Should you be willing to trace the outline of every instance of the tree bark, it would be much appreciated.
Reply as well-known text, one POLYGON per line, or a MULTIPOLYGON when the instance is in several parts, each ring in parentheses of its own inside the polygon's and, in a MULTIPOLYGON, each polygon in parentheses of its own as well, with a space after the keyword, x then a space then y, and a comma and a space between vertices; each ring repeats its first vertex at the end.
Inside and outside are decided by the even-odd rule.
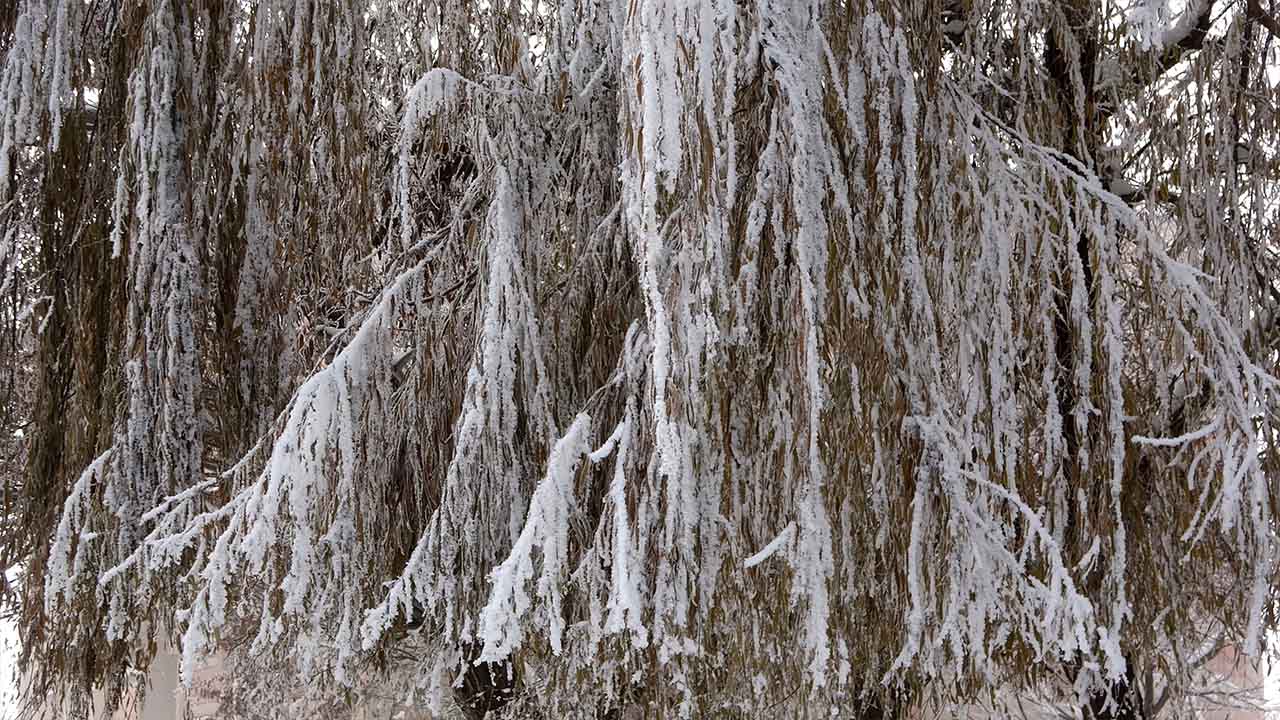
MULTIPOLYGON (((1063 7, 1067 27, 1058 32, 1051 28, 1047 31, 1044 59, 1047 71, 1055 85, 1064 122, 1061 150, 1083 167, 1096 156, 1102 140, 1102 130, 1094 95, 1094 80, 1099 44, 1089 3, 1073 0, 1063 7), (1075 71, 1079 73, 1080 85, 1075 82, 1075 71), (1074 56, 1069 54, 1069 48, 1076 48, 1074 56)), ((1073 416, 1078 399, 1075 376, 1077 370, 1076 353, 1077 337, 1071 320, 1069 292, 1060 292, 1056 301, 1055 350, 1058 367, 1056 388, 1058 412, 1062 420, 1064 448, 1064 470, 1070 477, 1082 471, 1077 461, 1083 434, 1088 434, 1088 419, 1078 428, 1073 416)), ((1134 684, 1130 662, 1126 680, 1113 682, 1091 694, 1084 711, 1085 717, 1095 720, 1145 720, 1144 706, 1134 684)), ((1086 285, 1091 313, 1096 291, 1092 261, 1092 245, 1087 234, 1082 233, 1074 240, 1074 249, 1080 260, 1082 277, 1070 280, 1086 285)), ((1077 503, 1070 499, 1067 504, 1066 533, 1069 548, 1080 531, 1077 503)), ((1071 265, 1068 257, 1063 261, 1060 278, 1071 278, 1071 265)))

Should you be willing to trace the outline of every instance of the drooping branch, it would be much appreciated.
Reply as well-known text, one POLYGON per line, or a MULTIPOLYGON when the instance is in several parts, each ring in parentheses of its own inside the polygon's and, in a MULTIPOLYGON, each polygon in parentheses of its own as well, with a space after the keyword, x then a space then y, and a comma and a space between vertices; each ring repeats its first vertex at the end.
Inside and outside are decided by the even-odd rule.
POLYGON ((1280 23, 1272 13, 1262 7, 1261 0, 1246 0, 1246 10, 1248 18, 1252 21, 1260 24, 1264 27, 1275 37, 1280 38, 1280 23))

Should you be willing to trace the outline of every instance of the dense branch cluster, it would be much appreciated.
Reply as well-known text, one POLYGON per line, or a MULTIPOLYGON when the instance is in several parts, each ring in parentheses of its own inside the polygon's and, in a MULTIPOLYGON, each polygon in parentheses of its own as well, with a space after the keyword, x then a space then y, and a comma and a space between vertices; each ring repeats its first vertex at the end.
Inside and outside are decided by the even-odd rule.
POLYGON ((396 690, 441 713, 451 700, 540 717, 612 717, 631 704, 668 716, 891 717, 910 704, 975 699, 998 687, 1062 687, 1093 717, 1145 717, 1155 704, 1137 697, 1134 667, 1154 668, 1176 690, 1206 634, 1256 654, 1275 620, 1280 316, 1275 16, 1264 0, 1094 3, 1083 0, 814 0, 473 3, 463 0, 22 0, 0 15, 0 482, 0 566, 23 573, 0 597, 21 623, 29 698, 128 698, 163 640, 181 647, 184 678, 212 651, 265 671, 256 682, 317 703, 384 692, 387 673, 405 680, 396 690))

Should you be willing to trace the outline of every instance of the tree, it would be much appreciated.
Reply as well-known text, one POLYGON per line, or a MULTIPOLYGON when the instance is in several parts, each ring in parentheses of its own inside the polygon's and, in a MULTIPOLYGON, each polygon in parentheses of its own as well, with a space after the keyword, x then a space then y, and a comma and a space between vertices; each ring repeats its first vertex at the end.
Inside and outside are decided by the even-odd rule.
POLYGON ((6 466, 0 561, 26 573, 3 597, 18 610, 32 695, 123 698, 165 637, 180 643, 187 678, 200 654, 218 649, 285 663, 308 682, 358 688, 411 635, 441 699, 457 677, 461 704, 520 702, 566 716, 615 714, 630 703, 665 714, 827 716, 833 707, 884 718, 925 697, 963 698, 1070 677, 1080 706, 1095 719, 1144 716, 1133 672, 1208 623, 1254 655, 1274 624, 1277 354, 1275 87, 1268 74, 1278 22, 1261 0, 1044 4, 1025 0, 469 3, 462 0, 144 0, 138 3, 23 0, 0 20, 0 181, 5 339, 1 450, 21 460, 6 466))

